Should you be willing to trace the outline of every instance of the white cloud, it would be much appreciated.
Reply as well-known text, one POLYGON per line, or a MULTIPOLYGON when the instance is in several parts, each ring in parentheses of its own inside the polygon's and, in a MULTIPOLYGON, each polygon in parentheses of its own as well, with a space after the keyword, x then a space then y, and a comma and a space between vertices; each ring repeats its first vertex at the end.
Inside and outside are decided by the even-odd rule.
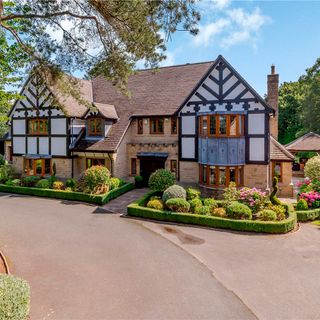
POLYGON ((214 42, 218 44, 222 47, 227 48, 240 43, 250 42, 254 47, 258 35, 262 27, 271 21, 270 17, 264 15, 259 8, 255 8, 251 13, 243 8, 230 9, 230 8, 224 11, 219 19, 214 22, 210 22, 205 25, 200 25, 199 29, 199 33, 194 39, 194 44, 198 46, 209 46, 214 42))
POLYGON ((175 61, 175 54, 173 52, 167 51, 166 53, 165 51, 166 59, 161 62, 160 65, 162 67, 166 66, 170 66, 174 65, 175 61))
POLYGON ((198 7, 201 13, 201 14, 205 14, 209 11, 214 10, 212 11, 221 10, 226 8, 230 5, 231 1, 232 0, 203 0, 198 3, 198 7))
POLYGON ((225 8, 228 7, 231 2, 231 0, 214 0, 212 1, 215 8, 220 9, 220 10, 225 8))

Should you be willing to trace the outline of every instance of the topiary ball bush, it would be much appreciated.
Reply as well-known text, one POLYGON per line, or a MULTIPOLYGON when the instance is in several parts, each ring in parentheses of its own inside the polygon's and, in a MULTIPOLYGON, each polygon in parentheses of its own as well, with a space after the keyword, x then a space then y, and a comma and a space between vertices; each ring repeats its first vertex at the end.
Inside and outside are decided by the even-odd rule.
POLYGON ((285 219, 286 217, 286 207, 282 205, 269 205, 268 208, 269 209, 275 212, 277 216, 277 220, 280 221, 285 219))
POLYGON ((167 200, 165 204, 171 211, 176 212, 188 212, 190 208, 190 204, 185 200, 181 198, 172 198, 168 200, 167 200))
POLYGON ((35 186, 35 187, 43 189, 49 189, 50 187, 50 181, 46 179, 42 179, 40 180, 39 180, 35 186))
POLYGON ((310 158, 307 162, 305 166, 304 171, 305 176, 311 179, 312 180, 320 180, 320 156, 317 156, 310 158))
POLYGON ((192 200, 196 198, 199 198, 201 194, 201 191, 197 189, 190 187, 189 186, 186 190, 187 201, 188 200, 192 200))
POLYGON ((195 214, 204 215, 211 215, 211 208, 212 207, 208 206, 203 205, 205 206, 196 207, 195 210, 195 214))
POLYGON ((218 207, 218 204, 214 198, 205 198, 203 201, 204 206, 208 206, 212 208, 213 209, 218 207))
POLYGON ((72 178, 68 178, 66 181, 65 186, 66 184, 66 188, 70 188, 71 190, 75 190, 77 187, 77 182, 76 180, 72 178))
POLYGON ((194 213, 196 212, 196 208, 202 207, 203 206, 202 202, 200 198, 195 198, 193 199, 188 201, 190 205, 190 210, 193 214, 194 213))
POLYGON ((125 182, 121 179, 116 177, 111 177, 110 182, 110 187, 111 191, 113 189, 115 189, 123 185, 124 183, 125 182))
POLYGON ((5 182, 6 185, 11 186, 20 186, 21 184, 21 180, 19 179, 15 179, 11 180, 12 179, 8 180, 5 182))
POLYGON ((7 320, 26 320, 29 314, 30 304, 30 288, 27 282, 24 280, 11 275, 0 274, 0 319, 7 320))
POLYGON ((252 218, 252 212, 250 208, 246 205, 238 202, 237 201, 233 201, 227 206, 226 211, 226 213, 228 217, 232 219, 251 220, 252 218))
POLYGON ((164 192, 170 186, 175 184, 175 176, 173 173, 166 169, 159 169, 154 172, 151 175, 149 179, 148 186, 149 184, 150 189, 164 192))
POLYGON ((211 210, 211 215, 219 217, 226 218, 227 214, 226 216, 226 209, 222 207, 217 207, 219 208, 213 208, 215 209, 211 210))
POLYGON ((110 171, 104 166, 93 166, 85 170, 82 179, 83 179, 82 183, 85 185, 83 186, 86 190, 87 191, 92 192, 96 189, 95 188, 102 185, 106 185, 110 187, 110 171))
POLYGON ((308 210, 308 204, 306 200, 304 199, 300 199, 297 204, 296 209, 297 210, 308 210))
POLYGON ((160 199, 152 199, 148 201, 147 206, 149 208, 157 209, 158 210, 163 210, 164 208, 164 204, 162 200, 160 199))
POLYGON ((27 176, 22 179, 22 185, 28 187, 34 187, 40 179, 40 177, 38 176, 27 176))
POLYGON ((277 213, 275 211, 268 209, 263 209, 257 213, 257 219, 263 221, 276 221, 277 219, 277 213))
POLYGON ((178 185, 173 185, 169 187, 164 191, 162 198, 163 201, 165 202, 170 199, 173 198, 179 198, 186 199, 186 192, 184 188, 178 185))
POLYGON ((57 190, 64 190, 64 183, 61 181, 55 181, 54 183, 53 181, 52 189, 57 190))

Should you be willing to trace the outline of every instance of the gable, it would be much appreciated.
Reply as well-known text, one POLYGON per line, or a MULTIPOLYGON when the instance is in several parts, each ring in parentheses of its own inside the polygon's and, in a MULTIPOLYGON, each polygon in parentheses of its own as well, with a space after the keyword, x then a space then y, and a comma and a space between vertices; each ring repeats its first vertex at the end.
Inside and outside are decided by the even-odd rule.
POLYGON ((179 109, 180 113, 208 112, 235 111, 264 111, 271 114, 273 110, 266 102, 243 78, 221 55, 216 61, 183 103, 179 109))

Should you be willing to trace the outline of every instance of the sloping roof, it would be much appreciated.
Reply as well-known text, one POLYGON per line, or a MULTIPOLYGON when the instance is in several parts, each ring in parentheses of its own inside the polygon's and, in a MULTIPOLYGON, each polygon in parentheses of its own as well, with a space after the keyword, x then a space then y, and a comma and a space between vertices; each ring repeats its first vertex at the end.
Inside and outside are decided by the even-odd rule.
POLYGON ((292 161, 294 160, 294 156, 281 144, 271 136, 270 137, 270 160, 277 161, 292 161))
POLYGON ((112 125, 107 138, 96 142, 92 141, 81 140, 77 145, 74 150, 98 151, 112 151, 116 150, 125 132, 129 125, 131 117, 136 116, 169 116, 174 114, 186 97, 194 88, 213 63, 213 61, 207 62, 181 65, 161 68, 157 70, 148 69, 139 71, 130 77, 128 83, 128 89, 132 96, 129 98, 122 94, 117 89, 111 82, 100 76, 92 80, 93 98, 94 104, 101 103, 114 105, 119 119, 116 123, 112 125))
POLYGON ((304 151, 312 151, 319 152, 320 150, 320 135, 317 134, 312 132, 310 132, 297 139, 286 145, 286 147, 289 151, 293 152, 304 151))
POLYGON ((94 105, 98 110, 103 117, 110 119, 114 119, 114 120, 118 119, 118 116, 114 105, 106 104, 105 104, 94 102, 94 105))

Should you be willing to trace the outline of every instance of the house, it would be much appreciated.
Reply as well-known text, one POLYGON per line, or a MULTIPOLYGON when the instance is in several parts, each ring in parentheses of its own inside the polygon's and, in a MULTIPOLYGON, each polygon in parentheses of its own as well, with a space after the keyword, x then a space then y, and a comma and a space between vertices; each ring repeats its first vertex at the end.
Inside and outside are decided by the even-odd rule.
POLYGON ((62 178, 76 177, 88 167, 99 164, 107 166, 113 175, 126 178, 141 174, 146 181, 153 171, 159 168, 166 168, 174 172, 181 183, 198 185, 209 190, 224 187, 233 181, 239 186, 255 187, 269 190, 273 174, 279 176, 282 196, 292 196, 291 169, 292 155, 277 141, 278 131, 278 92, 279 78, 273 65, 268 76, 268 93, 265 101, 221 55, 214 61, 159 68, 158 70, 141 70, 129 78, 128 88, 131 93, 131 99, 118 92, 114 85, 101 76, 88 81, 82 79, 80 84, 81 96, 90 103, 90 108, 71 97, 64 98, 57 88, 46 85, 39 79, 29 78, 20 94, 24 97, 15 103, 10 113, 12 156, 12 163, 21 173, 29 175, 37 174, 46 176, 51 173, 53 162, 56 166, 56 175, 62 178))

